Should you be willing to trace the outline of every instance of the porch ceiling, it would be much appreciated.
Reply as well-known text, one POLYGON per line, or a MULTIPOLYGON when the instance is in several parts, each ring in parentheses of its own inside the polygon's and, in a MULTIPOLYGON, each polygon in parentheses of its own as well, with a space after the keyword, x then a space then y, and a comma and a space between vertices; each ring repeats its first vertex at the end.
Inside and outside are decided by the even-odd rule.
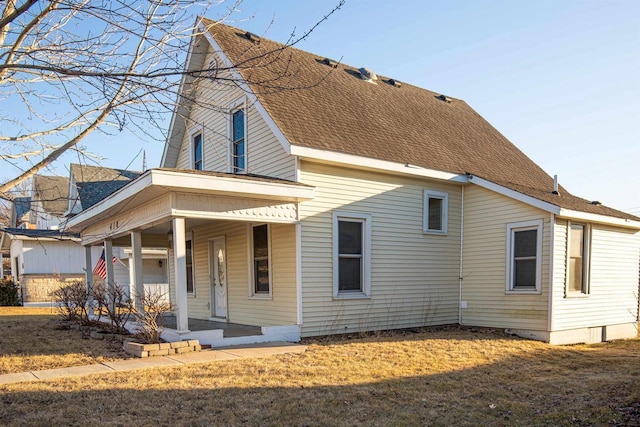
POLYGON ((194 220, 230 220, 293 223, 297 221, 297 202, 313 199, 313 187, 289 181, 268 178, 207 172, 161 169, 152 169, 97 204, 73 217, 67 223, 66 230, 81 233, 82 244, 92 244, 105 239, 117 239, 134 230, 139 231, 146 230, 151 233, 161 235, 171 218, 182 217, 194 220))

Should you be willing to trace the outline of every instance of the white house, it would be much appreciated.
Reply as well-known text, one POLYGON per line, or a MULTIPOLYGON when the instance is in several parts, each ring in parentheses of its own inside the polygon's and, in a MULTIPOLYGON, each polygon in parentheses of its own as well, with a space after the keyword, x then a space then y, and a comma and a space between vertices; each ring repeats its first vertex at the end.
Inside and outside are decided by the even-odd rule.
MULTIPOLYGON (((11 262, 11 275, 14 282, 19 284, 23 303, 27 304, 51 302, 53 298, 52 292, 59 288, 62 284, 85 279, 85 252, 77 234, 60 230, 60 225, 66 221, 65 212, 83 203, 86 207, 98 201, 116 187, 124 185, 118 181, 124 175, 140 174, 127 171, 120 171, 108 168, 76 165, 71 166, 71 178, 39 175, 33 176, 31 196, 17 201, 13 207, 12 226, 1 229, 2 235, 0 244, 8 249, 11 262)), ((149 286, 160 291, 167 289, 166 249, 149 249, 145 251, 143 264, 145 277, 149 286)), ((129 290, 130 280, 129 264, 130 250, 124 247, 117 247, 113 253, 119 261, 114 264, 114 281, 129 290)), ((94 262, 89 269, 90 273, 101 255, 101 248, 95 247, 92 252, 94 262)))
POLYGON ((244 339, 252 341, 430 325, 457 324, 504 328, 521 335, 554 343, 592 342, 637 336, 640 218, 571 195, 464 102, 286 46, 204 18, 188 56, 182 99, 173 117, 160 168, 149 170, 68 221, 67 230, 79 233, 90 264, 92 246, 131 245, 134 287, 144 284, 138 265, 142 247, 166 245, 169 250, 171 296, 176 308, 177 324, 168 335, 221 344, 225 325, 237 324, 261 327, 260 332, 244 339), (212 320, 210 331, 200 331, 205 320, 212 320))

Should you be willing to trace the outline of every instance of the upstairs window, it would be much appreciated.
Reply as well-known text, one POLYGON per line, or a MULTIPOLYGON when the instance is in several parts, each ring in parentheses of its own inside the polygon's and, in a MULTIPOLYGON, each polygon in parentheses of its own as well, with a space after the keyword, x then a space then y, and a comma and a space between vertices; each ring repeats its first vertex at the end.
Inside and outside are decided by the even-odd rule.
POLYGON ((542 236, 542 220, 508 224, 507 227, 507 291, 520 292, 539 292, 541 280, 542 236))
POLYGON ((589 293, 589 255, 590 229, 587 225, 570 223, 568 225, 567 250, 566 292, 568 296, 573 295, 585 295, 589 293))
POLYGON ((232 148, 231 146, 232 160, 232 173, 246 173, 246 141, 245 137, 246 133, 245 118, 245 114, 244 109, 239 109, 232 112, 231 136, 232 148))
POLYGON ((202 134, 200 131, 192 136, 192 152, 193 166, 192 164, 194 170, 203 170, 203 153, 202 134))
POLYGON ((429 190, 424 190, 423 223, 423 232, 431 234, 447 234, 448 210, 448 193, 439 191, 429 190))

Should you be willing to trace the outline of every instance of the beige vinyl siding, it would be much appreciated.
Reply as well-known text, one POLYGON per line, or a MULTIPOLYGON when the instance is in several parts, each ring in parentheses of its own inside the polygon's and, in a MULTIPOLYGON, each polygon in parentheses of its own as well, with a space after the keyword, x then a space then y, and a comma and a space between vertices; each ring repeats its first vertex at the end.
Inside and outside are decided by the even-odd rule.
POLYGON ((445 183, 321 165, 303 161, 301 165, 301 182, 315 186, 315 199, 300 203, 302 252, 303 318, 303 336, 456 323, 457 315, 460 227, 460 186, 445 183), (332 232, 334 211, 371 214, 371 297, 361 299, 333 299, 333 275, 332 232), (449 192, 448 235, 423 235, 423 192, 426 188, 449 192))
POLYGON ((462 310, 462 324, 478 326, 535 330, 547 330, 548 320, 548 302, 550 255, 550 214, 541 210, 475 185, 465 186, 464 197, 464 231, 462 301, 467 301, 467 308, 462 310), (507 224, 531 220, 543 220, 543 224, 541 294, 507 293, 506 285, 507 224))
POLYGON ((192 229, 194 249, 194 296, 188 297, 188 315, 193 318, 208 319, 211 315, 211 297, 209 275, 209 240, 221 236, 225 236, 227 264, 228 314, 230 322, 259 326, 296 325, 297 309, 295 247, 295 226, 287 224, 271 224, 271 241, 272 299, 249 298, 249 281, 248 222, 211 221, 209 224, 192 229))
MULTIPOLYGON (((247 99, 247 131, 245 136, 247 147, 247 172, 255 174, 293 180, 295 176, 295 160, 293 156, 288 155, 254 105, 250 103, 244 91, 231 82, 203 80, 198 83, 195 96, 198 101, 192 106, 186 126, 186 130, 178 157, 177 168, 191 169, 191 139, 192 131, 197 130, 202 131, 203 137, 203 143, 204 171, 230 172, 229 152, 230 148, 228 132, 228 108, 237 101, 247 99)), ((210 50, 205 61, 205 66, 216 55, 210 50)))
POLYGON ((588 327, 594 327, 636 322, 638 306, 638 265, 640 258, 640 233, 632 230, 618 229, 601 225, 593 224, 591 234, 591 250, 590 291, 588 296, 580 297, 565 297, 567 226, 567 221, 560 219, 556 223, 555 243, 553 308, 554 314, 552 328, 556 331, 588 327))

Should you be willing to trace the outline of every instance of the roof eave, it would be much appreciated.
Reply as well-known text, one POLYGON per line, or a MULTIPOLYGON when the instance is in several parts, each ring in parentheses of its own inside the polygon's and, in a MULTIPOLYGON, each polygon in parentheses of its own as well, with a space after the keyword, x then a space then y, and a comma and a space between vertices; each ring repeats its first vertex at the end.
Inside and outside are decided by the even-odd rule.
POLYGON ((464 174, 459 174, 431 169, 407 163, 400 163, 338 152, 300 146, 298 145, 291 145, 291 154, 302 159, 312 159, 320 162, 365 169, 378 170, 396 174, 417 176, 446 181, 461 183, 467 183, 469 178, 464 174))

